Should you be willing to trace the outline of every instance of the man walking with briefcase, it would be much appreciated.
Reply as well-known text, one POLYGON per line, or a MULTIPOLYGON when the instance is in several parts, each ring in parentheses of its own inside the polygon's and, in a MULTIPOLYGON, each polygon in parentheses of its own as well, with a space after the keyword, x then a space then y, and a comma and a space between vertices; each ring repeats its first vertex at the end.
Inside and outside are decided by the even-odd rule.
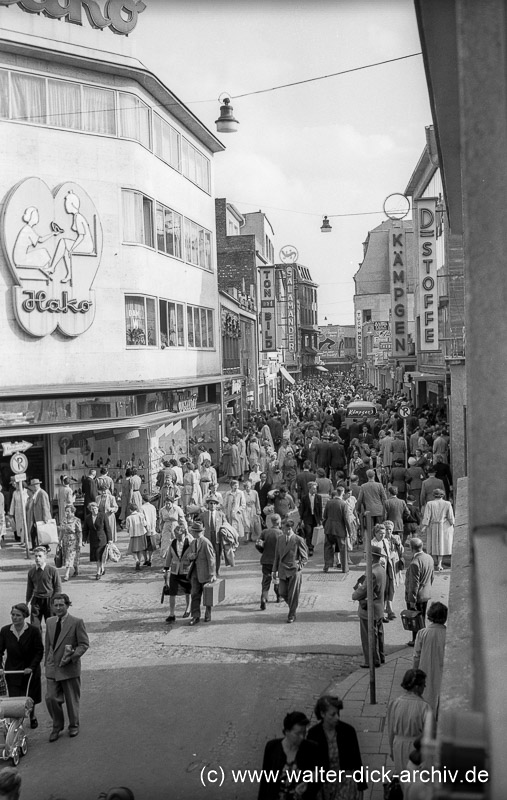
MULTIPOLYGON (((204 535, 204 525, 199 522, 194 522, 190 527, 190 532, 195 539, 190 546, 190 554, 189 559, 191 563, 188 575, 191 582, 191 619, 189 625, 194 626, 200 622, 201 614, 201 602, 205 584, 216 580, 216 560, 215 551, 212 544, 204 535)), ((206 605, 205 610, 204 622, 211 622, 211 605, 206 605)))

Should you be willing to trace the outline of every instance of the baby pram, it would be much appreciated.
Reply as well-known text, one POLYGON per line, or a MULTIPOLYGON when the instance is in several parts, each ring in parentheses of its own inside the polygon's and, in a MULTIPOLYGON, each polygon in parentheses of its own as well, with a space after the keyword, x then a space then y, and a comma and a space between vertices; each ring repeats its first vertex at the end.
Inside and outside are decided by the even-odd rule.
MULTIPOLYGON (((11 758, 14 766, 18 766, 21 755, 26 755, 28 744, 26 733, 24 727, 24 722, 33 706, 33 701, 28 695, 31 678, 30 674, 27 685, 26 696, 14 697, 0 696, 0 742, 1 760, 7 760, 11 758)), ((18 671, 4 671, 4 675, 15 674, 23 674, 23 670, 18 671)))

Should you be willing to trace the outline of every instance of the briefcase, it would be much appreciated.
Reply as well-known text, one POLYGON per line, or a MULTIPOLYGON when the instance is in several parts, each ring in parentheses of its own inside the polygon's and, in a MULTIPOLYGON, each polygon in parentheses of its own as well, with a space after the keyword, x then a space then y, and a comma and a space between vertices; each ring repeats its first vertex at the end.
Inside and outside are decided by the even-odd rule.
POLYGON ((217 578, 217 581, 206 583, 203 590, 203 604, 206 606, 215 606, 225 599, 225 578, 217 578))
POLYGON ((313 528, 312 541, 312 546, 315 547, 319 545, 324 542, 325 538, 324 527, 322 526, 317 526, 313 528))

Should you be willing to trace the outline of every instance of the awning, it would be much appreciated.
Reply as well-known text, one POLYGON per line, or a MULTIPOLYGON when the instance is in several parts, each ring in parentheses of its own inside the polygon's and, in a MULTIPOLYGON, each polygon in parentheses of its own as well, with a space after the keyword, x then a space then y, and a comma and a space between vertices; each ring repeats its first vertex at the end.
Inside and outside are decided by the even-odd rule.
POLYGON ((328 372, 328 369, 322 366, 318 365, 316 365, 316 369, 319 371, 324 372, 328 372))
POLYGON ((425 373, 418 371, 406 371, 404 374, 404 383, 407 384, 411 382, 439 382, 439 381, 443 382, 445 379, 445 374, 435 374, 425 373), (409 382, 409 376, 411 379, 409 382))
POLYGON ((286 380, 291 384, 295 384, 295 380, 292 376, 284 367, 280 365, 279 370, 279 371, 284 379, 286 380))

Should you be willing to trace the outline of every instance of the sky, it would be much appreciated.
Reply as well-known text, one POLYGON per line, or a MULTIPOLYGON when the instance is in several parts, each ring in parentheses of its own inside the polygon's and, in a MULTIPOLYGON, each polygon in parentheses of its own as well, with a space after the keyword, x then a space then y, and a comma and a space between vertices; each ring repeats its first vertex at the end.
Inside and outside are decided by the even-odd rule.
POLYGON ((412 0, 218 0, 145 0, 147 6, 135 31, 137 55, 214 133, 219 110, 218 95, 229 93, 240 130, 233 134, 216 134, 227 148, 215 156, 215 196, 224 197, 243 213, 263 209, 275 231, 275 261, 281 247, 290 243, 299 250, 299 262, 308 267, 318 285, 319 324, 353 324, 353 278, 363 257, 363 245, 369 231, 384 221, 383 202, 388 195, 404 191, 425 145, 425 127, 432 122, 421 55, 378 66, 278 90, 237 97, 244 94, 417 53, 421 50, 412 0), (329 216, 333 232, 323 235, 320 230, 324 213, 329 216))

